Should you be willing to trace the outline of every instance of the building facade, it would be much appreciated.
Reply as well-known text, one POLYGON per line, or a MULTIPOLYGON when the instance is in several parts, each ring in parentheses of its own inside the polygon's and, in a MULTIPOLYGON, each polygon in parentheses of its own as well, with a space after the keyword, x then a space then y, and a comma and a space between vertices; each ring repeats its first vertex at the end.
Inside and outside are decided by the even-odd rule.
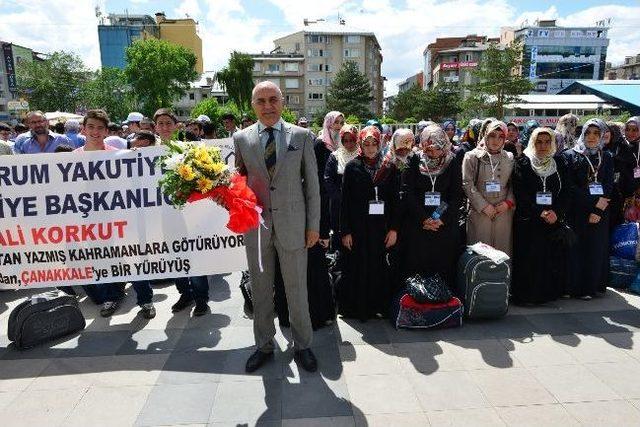
POLYGON ((7 122, 14 122, 21 117, 28 109, 28 102, 19 99, 17 91, 18 84, 17 81, 16 69, 18 65, 24 62, 31 62, 39 59, 31 49, 8 42, 0 41, 0 46, 2 49, 2 58, 0 61, 0 121, 7 122))
POLYGON ((293 53, 289 54, 281 53, 261 53, 259 54, 250 54, 254 62, 253 77, 256 84, 263 81, 271 81, 280 87, 285 99, 285 103, 290 110, 296 113, 299 118, 306 114, 305 109, 305 90, 306 86, 305 59, 304 55, 293 53))
POLYGON ((202 46, 202 41, 197 32, 197 22, 192 19, 167 19, 164 13, 158 12, 155 18, 149 15, 109 14, 107 17, 102 17, 98 26, 98 32, 102 67, 112 67, 124 69, 126 65, 126 58, 125 51, 134 41, 142 39, 155 38, 168 41, 185 47, 193 51, 196 56, 195 70, 199 73, 203 73, 202 46))
POLYGON ((640 54, 636 54, 638 55, 625 57, 624 63, 615 67, 608 63, 605 75, 605 79, 610 80, 640 80, 640 54))
POLYGON ((607 36, 608 28, 604 26, 564 27, 557 26, 555 20, 539 20, 532 26, 523 26, 519 28, 502 28, 501 41, 504 45, 514 40, 523 44, 521 74, 531 80, 535 86, 534 93, 557 93, 577 80, 584 79, 603 80, 605 72, 606 57, 609 40, 607 36))
MULTIPOLYGON (((281 38, 274 40, 275 52, 286 54, 303 55, 303 95, 301 111, 308 117, 326 108, 326 99, 330 85, 345 61, 352 61, 356 63, 360 71, 369 79, 372 89, 372 100, 370 106, 372 113, 379 117, 382 113, 383 95, 384 87, 381 72, 382 57, 380 45, 374 33, 352 29, 343 24, 309 24, 306 20, 304 29, 281 38)), ((281 84, 281 88, 286 90, 285 85, 281 84)))
POLYGON ((199 79, 191 83, 190 87, 182 97, 173 103, 173 108, 178 119, 182 121, 188 120, 192 115, 192 111, 198 103, 206 99, 215 98, 222 106, 228 99, 228 95, 215 80, 215 72, 208 71, 202 74, 199 79))
POLYGON ((416 86, 423 88, 423 73, 422 71, 406 79, 402 82, 398 84, 398 93, 404 92, 410 89, 411 87, 416 86))

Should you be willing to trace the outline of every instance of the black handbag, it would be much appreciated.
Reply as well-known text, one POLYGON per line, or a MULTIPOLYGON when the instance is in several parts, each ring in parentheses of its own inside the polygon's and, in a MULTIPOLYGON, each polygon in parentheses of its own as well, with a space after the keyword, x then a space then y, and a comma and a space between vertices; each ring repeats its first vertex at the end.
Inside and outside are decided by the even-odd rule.
POLYGON ((440 275, 438 274, 433 275, 426 278, 419 274, 406 278, 405 281, 405 288, 407 293, 418 303, 444 303, 450 301, 453 296, 447 285, 440 275))

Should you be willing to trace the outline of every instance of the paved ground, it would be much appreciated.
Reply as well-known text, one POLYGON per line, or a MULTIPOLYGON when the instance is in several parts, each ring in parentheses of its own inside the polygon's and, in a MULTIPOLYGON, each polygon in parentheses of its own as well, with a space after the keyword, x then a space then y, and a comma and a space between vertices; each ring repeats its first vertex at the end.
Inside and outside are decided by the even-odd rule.
POLYGON ((99 318, 96 307, 84 300, 81 304, 89 325, 79 336, 21 353, 7 346, 6 330, 9 313, 27 292, 0 292, 0 426, 37 426, 217 425, 314 426, 537 425, 640 425, 640 297, 613 292, 592 302, 564 301, 533 309, 513 308, 505 319, 493 322, 467 323, 460 329, 436 331, 395 331, 386 321, 350 322, 341 321, 316 333, 314 349, 321 365, 318 373, 299 372, 286 338, 280 335, 276 360, 257 374, 245 375, 243 366, 252 349, 251 321, 243 314, 238 274, 211 277, 212 315, 192 319, 187 313, 170 314, 170 306, 177 298, 175 286, 156 287, 157 318, 147 322, 137 315, 132 289, 119 313, 110 319, 99 318))

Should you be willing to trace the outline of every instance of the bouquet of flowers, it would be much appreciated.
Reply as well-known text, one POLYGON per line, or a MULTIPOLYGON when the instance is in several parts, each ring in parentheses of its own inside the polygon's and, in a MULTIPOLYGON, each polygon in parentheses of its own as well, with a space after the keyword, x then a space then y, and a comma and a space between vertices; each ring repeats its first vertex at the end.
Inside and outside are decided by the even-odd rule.
POLYGON ((224 207, 229 213, 229 221, 226 227, 236 233, 244 233, 259 226, 261 209, 257 204, 257 198, 251 189, 247 186, 246 177, 231 172, 223 160, 219 148, 195 142, 183 142, 175 141, 167 144, 168 150, 166 154, 160 157, 159 161, 163 174, 159 182, 163 192, 177 208, 182 208, 186 203, 190 203, 205 199, 210 199, 224 207))

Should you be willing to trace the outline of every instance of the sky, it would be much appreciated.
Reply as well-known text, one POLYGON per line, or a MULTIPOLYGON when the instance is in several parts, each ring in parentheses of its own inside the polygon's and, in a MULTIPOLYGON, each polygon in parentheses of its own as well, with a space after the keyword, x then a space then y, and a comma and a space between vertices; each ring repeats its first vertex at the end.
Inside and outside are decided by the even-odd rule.
POLYGON ((395 94, 399 82, 421 70, 423 65, 423 49, 438 37, 450 37, 474 34, 498 37, 501 26, 517 26, 526 21, 532 24, 537 19, 556 18, 559 25, 593 25, 596 21, 611 18, 607 61, 620 64, 626 56, 640 54, 640 1, 620 0, 549 1, 543 0, 453 0, 445 1, 421 0, 216 0, 0 0, 0 40, 16 43, 44 53, 60 50, 73 51, 92 69, 101 66, 97 29, 96 6, 103 13, 153 14, 162 10, 169 18, 192 17, 199 22, 199 34, 202 40, 205 71, 215 71, 225 66, 232 51, 257 52, 273 50, 273 39, 303 29, 303 19, 322 19, 336 23, 339 15, 350 27, 374 32, 382 48, 383 61, 382 72, 387 79, 385 95, 395 94))

